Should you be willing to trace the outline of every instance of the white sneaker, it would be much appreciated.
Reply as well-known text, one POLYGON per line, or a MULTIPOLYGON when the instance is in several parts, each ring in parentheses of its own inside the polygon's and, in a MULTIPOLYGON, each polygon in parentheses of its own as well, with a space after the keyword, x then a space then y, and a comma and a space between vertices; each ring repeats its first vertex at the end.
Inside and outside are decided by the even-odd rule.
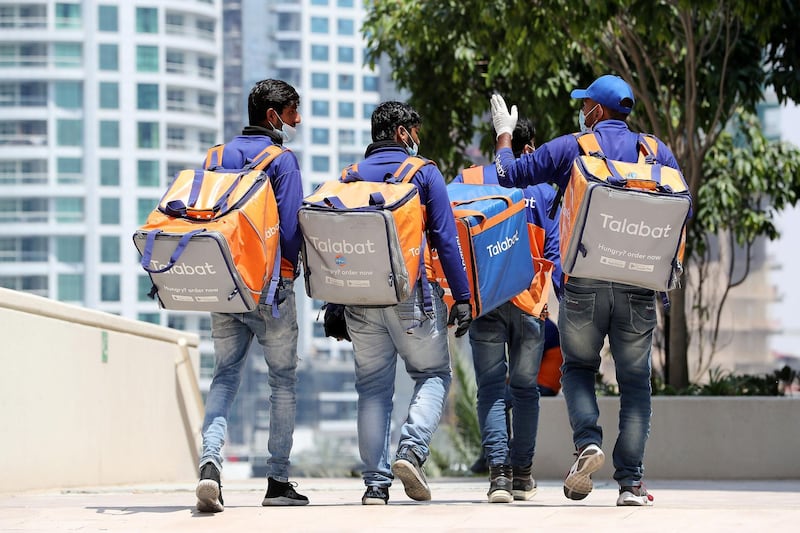
POLYGON ((616 504, 618 506, 652 506, 654 498, 647 491, 643 485, 639 486, 632 486, 620 487, 619 494, 616 504))
POLYGON ((576 460, 565 479, 563 487, 564 493, 567 498, 574 500, 583 500, 592 490, 594 486, 590 475, 600 469, 604 463, 604 455, 600 447, 594 444, 590 444, 581 450, 576 460))

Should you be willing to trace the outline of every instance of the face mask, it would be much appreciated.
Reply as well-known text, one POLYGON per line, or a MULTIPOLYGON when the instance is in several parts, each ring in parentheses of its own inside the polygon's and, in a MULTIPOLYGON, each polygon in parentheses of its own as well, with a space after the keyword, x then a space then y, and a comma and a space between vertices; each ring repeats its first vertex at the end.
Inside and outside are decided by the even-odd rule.
POLYGON ((410 138, 412 143, 410 146, 406 144, 405 146, 406 148, 407 153, 411 156, 416 156, 418 153, 419 147, 419 143, 415 142, 413 138, 408 131, 407 129, 406 132, 408 134, 409 140, 410 138))
MULTIPOLYGON (((591 131, 593 127, 596 123, 590 127, 585 124, 585 116, 582 107, 579 111, 579 116, 578 118, 580 130, 583 134, 584 133, 591 131)), ((590 111, 590 115, 600 104, 596 104, 590 111)))
POLYGON ((284 142, 291 142, 294 138, 296 134, 296 128, 285 123, 276 112, 276 115, 281 123, 281 127, 279 131, 284 142))

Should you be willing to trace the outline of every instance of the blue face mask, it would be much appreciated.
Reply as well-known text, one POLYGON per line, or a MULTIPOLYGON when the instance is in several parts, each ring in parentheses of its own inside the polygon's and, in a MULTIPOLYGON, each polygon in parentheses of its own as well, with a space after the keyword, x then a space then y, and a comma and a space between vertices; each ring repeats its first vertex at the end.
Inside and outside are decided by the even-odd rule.
POLYGON ((417 156, 419 148, 419 143, 415 142, 413 138, 407 130, 403 128, 406 132, 412 144, 410 145, 406 144, 405 146, 407 153, 411 156, 417 156))

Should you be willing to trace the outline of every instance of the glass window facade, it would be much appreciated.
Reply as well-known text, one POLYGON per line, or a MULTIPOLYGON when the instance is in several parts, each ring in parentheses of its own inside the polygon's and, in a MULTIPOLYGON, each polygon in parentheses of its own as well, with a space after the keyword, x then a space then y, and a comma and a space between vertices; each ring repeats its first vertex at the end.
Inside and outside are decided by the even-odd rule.
POLYGON ((137 122, 137 146, 140 148, 159 148, 159 125, 155 122, 137 122))
POLYGON ((136 7, 136 29, 137 33, 158 33, 158 12, 156 8, 148 7, 136 7))
POLYGON ((81 109, 83 106, 83 87, 81 82, 77 81, 61 81, 54 83, 55 102, 57 107, 65 109, 81 109))
POLYGON ((101 109, 119 109, 119 86, 117 82, 99 82, 99 105, 101 109))
POLYGON ((328 61, 329 57, 329 47, 326 45, 311 45, 311 59, 314 61, 328 61))
POLYGON ((329 31, 329 19, 326 17, 311 17, 310 25, 312 33, 323 34, 327 34, 329 31))
POLYGON ((158 53, 158 46, 140 45, 136 46, 136 63, 138 72, 158 72, 159 68, 158 53))
POLYGON ((118 186, 120 183, 120 162, 116 159, 101 159, 99 164, 100 168, 100 185, 105 186, 118 186))
POLYGON ((318 73, 316 72, 311 74, 311 84, 312 88, 321 89, 329 89, 329 75, 326 73, 318 73))
POLYGON ((312 116, 320 116, 325 117, 329 116, 330 112, 330 107, 328 101, 320 100, 312 100, 312 106, 311 104, 312 112, 312 116))
POLYGON ((82 120, 76 119, 59 119, 56 124, 57 134, 57 142, 58 146, 81 146, 83 143, 83 124, 82 120))
POLYGON ((121 292, 120 289, 120 276, 116 274, 102 274, 100 280, 100 297, 102 302, 116 302, 120 301, 121 292))
POLYGON ((63 274, 58 274, 57 283, 58 284, 57 295, 58 300, 68 302, 83 302, 84 284, 84 276, 81 274, 71 274, 61 273, 63 274))
POLYGON ((107 148, 118 148, 120 145, 120 133, 119 122, 115 120, 101 120, 99 123, 99 146, 107 148))
POLYGON ((159 88, 158 84, 142 83, 137 84, 137 108, 141 110, 159 110, 159 88))
POLYGON ((119 263, 121 255, 120 252, 120 238, 116 236, 101 236, 100 241, 100 259, 101 263, 119 263))
POLYGON ((98 47, 98 66, 101 71, 118 71, 119 67, 118 52, 118 45, 114 44, 100 44, 98 47))
POLYGON ((312 170, 318 172, 330 172, 330 158, 327 156, 316 155, 311 157, 312 166, 312 170))
POLYGON ((82 263, 84 260, 84 236, 60 236, 55 238, 56 242, 56 256, 58 261, 64 263, 82 263))
POLYGON ((155 160, 139 160, 137 163, 137 182, 140 187, 158 187, 160 184, 159 165, 159 161, 155 160))
POLYGON ((100 198, 100 223, 104 225, 118 225, 120 222, 120 202, 119 198, 100 198))
POLYGON ((118 7, 115 5, 100 5, 98 8, 98 30, 102 32, 118 32, 118 7))

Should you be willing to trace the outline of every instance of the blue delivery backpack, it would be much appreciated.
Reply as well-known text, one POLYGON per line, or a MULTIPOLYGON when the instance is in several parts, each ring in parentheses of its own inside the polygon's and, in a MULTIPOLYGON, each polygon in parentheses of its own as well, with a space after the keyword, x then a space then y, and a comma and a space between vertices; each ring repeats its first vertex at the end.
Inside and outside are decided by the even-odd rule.
MULTIPOLYGON (((534 274, 525 210, 525 200, 521 189, 514 189, 493 185, 477 185, 458 183, 450 183, 447 189, 455 217, 458 239, 464 261, 471 292, 473 314, 474 318, 484 315, 530 287, 534 274)), ((444 299, 449 306, 454 302, 435 250, 431 252, 434 277, 445 291, 444 299)))

